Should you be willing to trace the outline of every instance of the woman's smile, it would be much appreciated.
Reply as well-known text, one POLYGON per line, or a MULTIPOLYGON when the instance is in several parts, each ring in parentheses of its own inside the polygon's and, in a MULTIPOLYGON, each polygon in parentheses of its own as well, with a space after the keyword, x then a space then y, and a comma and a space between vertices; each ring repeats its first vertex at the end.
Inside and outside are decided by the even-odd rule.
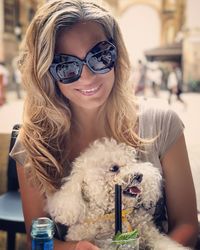
POLYGON ((77 89, 77 91, 78 91, 82 94, 86 96, 91 96, 96 94, 100 89, 102 85, 103 84, 99 85, 96 87, 85 89, 77 89))

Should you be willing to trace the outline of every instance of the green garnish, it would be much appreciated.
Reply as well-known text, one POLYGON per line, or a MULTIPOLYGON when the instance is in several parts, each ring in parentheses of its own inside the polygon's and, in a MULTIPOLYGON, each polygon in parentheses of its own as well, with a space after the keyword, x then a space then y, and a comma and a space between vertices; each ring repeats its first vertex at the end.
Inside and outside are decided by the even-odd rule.
POLYGON ((124 241, 132 239, 134 239, 138 238, 139 234, 138 230, 136 229, 130 232, 122 233, 119 232, 114 236, 113 241, 124 241))

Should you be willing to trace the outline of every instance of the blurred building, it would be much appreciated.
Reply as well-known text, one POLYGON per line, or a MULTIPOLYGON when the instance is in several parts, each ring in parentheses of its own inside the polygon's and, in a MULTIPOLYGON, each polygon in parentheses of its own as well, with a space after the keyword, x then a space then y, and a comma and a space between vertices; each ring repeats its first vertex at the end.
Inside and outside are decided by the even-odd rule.
MULTIPOLYGON (((46 1, 44 0, 2 0, 0 4, 0 43, 0 60, 9 61, 17 51, 18 44, 34 14, 37 8, 37 6, 46 1)), ((160 18, 161 25, 160 44, 164 44, 173 42, 177 34, 181 28, 183 24, 184 20, 185 8, 185 0, 107 0, 107 1, 114 11, 117 16, 119 17, 129 8, 134 5, 144 4, 152 7, 158 14, 160 18)))
MULTIPOLYGON (((122 14, 129 8, 133 6, 141 5, 145 5, 150 7, 156 12, 159 17, 161 26, 160 41, 160 45, 162 45, 169 44, 173 42, 177 34, 181 28, 184 22, 185 9, 186 5, 186 3, 185 5, 186 0, 124 0, 122 1, 118 0, 119 2, 119 6, 120 14, 122 14)), ((152 30, 152 34, 153 36, 153 32, 152 30)))
MULTIPOLYGON (((184 70, 184 78, 186 82, 194 81, 198 81, 200 77, 199 61, 200 57, 200 18, 198 12, 200 8, 200 0, 105 0, 110 6, 112 10, 118 19, 125 15, 128 10, 141 6, 145 6, 150 8, 156 17, 159 23, 158 38, 157 44, 152 45, 155 46, 170 46, 175 43, 181 43, 181 57, 184 70)), ((38 6, 48 0, 0 0, 0 61, 5 62, 9 69, 12 60, 18 53, 19 44, 38 6)), ((155 35, 155 29, 152 29, 149 35, 152 39, 155 35)), ((134 24, 130 22, 123 30, 126 30, 134 24)), ((147 30, 140 29, 139 33, 147 33, 147 30)), ((146 20, 146 25, 148 25, 149 20, 146 20)), ((141 23, 137 23, 138 27, 140 27, 141 23)), ((147 43, 150 39, 146 39, 147 43)))
MULTIPOLYGON (((131 9, 135 9, 139 7, 145 6, 154 11, 159 23, 159 34, 158 43, 153 45, 159 48, 153 52, 158 53, 159 57, 157 59, 154 53, 154 60, 169 60, 178 62, 182 65, 184 81, 186 89, 190 88, 190 85, 198 84, 200 90, 200 17, 199 13, 200 7, 200 1, 196 0, 111 0, 107 2, 116 7, 116 12, 119 18, 131 9), (164 58, 162 56, 164 52, 164 58)), ((140 27, 138 36, 142 33, 148 33, 148 24, 151 20, 146 19, 143 26, 139 21, 137 22, 134 18, 134 11, 132 11, 132 21, 130 17, 128 24, 127 21, 123 27, 123 28, 127 33, 131 31, 131 29, 137 28, 136 26, 140 27), (138 23, 134 26, 134 21, 138 23)), ((130 55, 134 49, 134 41, 137 37, 134 32, 134 36, 131 41, 130 33, 127 43, 133 49, 129 49, 130 55)), ((152 29, 148 39, 146 36, 145 44, 156 35, 156 28, 152 29)), ((138 43, 136 49, 133 53, 134 56, 137 55, 137 49, 142 45, 138 43)), ((140 43, 145 42, 140 37, 140 43)), ((141 10, 141 16, 144 15, 141 10)))
POLYGON ((183 52, 184 58, 183 62, 184 70, 184 79, 191 89, 196 89, 200 92, 200 16, 199 12, 200 8, 200 1, 194 0, 187 0, 186 14, 186 18, 184 26, 181 34, 183 38, 183 52))
POLYGON ((37 8, 38 4, 38 0, 1 0, 0 3, 0 61, 5 63, 6 67, 9 69, 10 75, 10 83, 12 80, 12 75, 13 71, 12 66, 12 60, 18 55, 19 45, 27 27, 31 20, 37 8))
POLYGON ((2 60, 9 61, 10 58, 12 58, 12 55, 18 52, 18 46, 25 32, 27 27, 32 19, 34 15, 38 5, 38 1, 36 0, 2 0, 0 4, 0 16, 1 20, 0 25, 1 39, 1 48, 0 59, 2 60))

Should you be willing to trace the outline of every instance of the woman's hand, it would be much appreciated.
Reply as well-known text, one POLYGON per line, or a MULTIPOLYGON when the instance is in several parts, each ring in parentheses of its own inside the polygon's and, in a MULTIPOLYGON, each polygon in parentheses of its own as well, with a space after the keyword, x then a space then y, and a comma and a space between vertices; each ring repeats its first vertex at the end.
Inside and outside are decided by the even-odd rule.
POLYGON ((79 241, 76 245, 75 250, 101 250, 99 248, 88 241, 79 241))

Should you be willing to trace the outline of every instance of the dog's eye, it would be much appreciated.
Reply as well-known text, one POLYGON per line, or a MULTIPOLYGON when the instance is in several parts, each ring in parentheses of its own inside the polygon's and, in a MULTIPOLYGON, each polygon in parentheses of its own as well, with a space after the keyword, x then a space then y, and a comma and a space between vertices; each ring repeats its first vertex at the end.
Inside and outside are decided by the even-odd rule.
POLYGON ((115 165, 113 166, 109 169, 111 172, 118 172, 119 170, 119 166, 115 165))
POLYGON ((136 180, 140 183, 141 182, 143 178, 143 174, 138 173, 134 175, 134 180, 136 180))

